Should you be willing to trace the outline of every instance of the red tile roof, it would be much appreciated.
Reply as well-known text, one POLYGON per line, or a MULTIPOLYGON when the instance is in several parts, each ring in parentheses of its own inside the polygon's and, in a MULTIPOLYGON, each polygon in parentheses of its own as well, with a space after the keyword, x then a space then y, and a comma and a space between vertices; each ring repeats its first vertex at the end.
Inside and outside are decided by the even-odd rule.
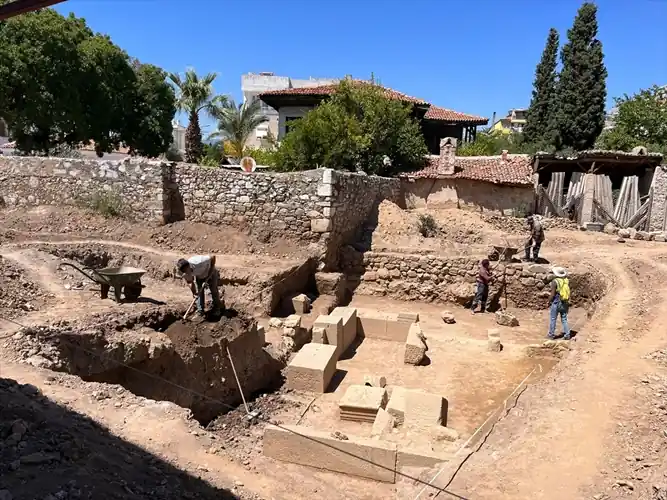
POLYGON ((432 105, 431 104, 424 118, 431 120, 443 121, 484 125, 488 123, 488 118, 466 114, 432 105))
MULTIPOLYGON (((387 98, 394 99, 414 104, 430 106, 424 118, 432 120, 483 125, 488 123, 488 118, 470 115, 432 105, 423 99, 415 98, 386 87, 376 86, 381 89, 387 98)), ((323 86, 292 88, 263 92, 260 96, 278 96, 282 95, 289 96, 295 95, 302 96, 327 96, 333 94, 338 87, 338 84, 322 85, 323 86)), ((370 83, 358 80, 351 80, 356 85, 374 85, 370 83)))
POLYGON ((423 170, 404 174, 403 177, 417 179, 421 178, 436 179, 444 179, 449 178, 475 180, 502 185, 527 186, 533 184, 532 176, 533 172, 531 155, 508 154, 506 161, 500 156, 454 157, 454 174, 445 174, 440 165, 448 160, 439 156, 428 156, 427 165, 423 170))
MULTIPOLYGON (((317 96, 324 96, 333 94, 338 87, 338 84, 331 84, 323 86, 291 88, 264 92, 260 95, 294 95, 317 96)), ((428 102, 418 98, 412 97, 388 88, 358 80, 352 80, 353 85, 360 85, 375 86, 383 91, 387 98, 399 100, 416 104, 428 105, 428 102)))

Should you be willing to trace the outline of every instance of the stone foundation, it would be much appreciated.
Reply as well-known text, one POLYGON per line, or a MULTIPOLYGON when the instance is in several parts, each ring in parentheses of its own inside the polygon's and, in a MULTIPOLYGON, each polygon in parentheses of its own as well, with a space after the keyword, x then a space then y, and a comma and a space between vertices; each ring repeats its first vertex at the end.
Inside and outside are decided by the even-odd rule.
MULTIPOLYGON (((383 296, 403 300, 443 303, 456 302, 462 305, 469 305, 474 297, 476 278, 480 259, 467 257, 443 257, 428 255, 376 252, 360 253, 347 246, 342 262, 348 278, 348 284, 356 294, 383 296)), ((515 307, 539 309, 547 307, 550 281, 553 277, 550 273, 551 265, 516 263, 494 263, 493 273, 497 281, 490 286, 489 303, 500 302, 504 307, 505 299, 515 307)), ((600 299, 605 291, 606 283, 600 271, 582 264, 568 269, 572 294, 571 305, 580 306, 600 299)))

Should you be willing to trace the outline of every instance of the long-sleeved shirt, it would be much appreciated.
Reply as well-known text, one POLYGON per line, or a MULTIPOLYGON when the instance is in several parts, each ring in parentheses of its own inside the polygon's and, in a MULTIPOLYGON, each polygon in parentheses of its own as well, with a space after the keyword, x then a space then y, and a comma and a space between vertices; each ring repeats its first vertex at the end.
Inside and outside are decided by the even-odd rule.
POLYGON ((477 278, 477 282, 479 282, 485 284, 489 284, 492 278, 492 274, 490 270, 480 264, 477 278))

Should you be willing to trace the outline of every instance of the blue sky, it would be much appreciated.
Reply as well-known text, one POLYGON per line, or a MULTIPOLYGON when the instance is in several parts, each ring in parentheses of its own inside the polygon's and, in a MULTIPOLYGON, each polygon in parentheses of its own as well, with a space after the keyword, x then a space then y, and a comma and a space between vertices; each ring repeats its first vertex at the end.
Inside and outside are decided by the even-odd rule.
MULTIPOLYGON (((571 0, 190 0, 69 0, 56 7, 58 11, 84 17, 93 30, 106 33, 132 56, 175 72, 192 66, 199 72, 219 72, 215 90, 240 100, 240 79, 242 73, 268 71, 295 78, 351 76, 368 79, 372 71, 382 84, 449 109, 490 117, 529 104, 535 66, 539 60, 549 28, 556 27, 563 42, 581 1, 571 0)), ((667 0, 598 0, 598 19, 609 77, 607 83, 610 106, 614 97, 656 84, 667 84, 667 0)))

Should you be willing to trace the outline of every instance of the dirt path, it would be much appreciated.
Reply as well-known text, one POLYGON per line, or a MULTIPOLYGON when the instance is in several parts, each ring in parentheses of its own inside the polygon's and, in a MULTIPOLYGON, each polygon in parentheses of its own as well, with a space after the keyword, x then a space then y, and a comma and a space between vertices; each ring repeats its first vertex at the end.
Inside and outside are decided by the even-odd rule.
POLYGON ((638 316, 637 305, 643 303, 649 294, 660 299, 653 302, 652 317, 656 315, 665 294, 665 289, 655 268, 647 267, 644 258, 640 258, 641 268, 636 270, 636 262, 623 260, 624 250, 609 251, 601 263, 615 278, 615 284, 606 299, 606 305, 587 326, 578 339, 576 353, 563 363, 550 379, 526 392, 505 420, 500 422, 482 449, 467 461, 449 488, 470 498, 555 499, 590 498, 604 488, 598 473, 607 455, 613 455, 615 450, 608 439, 617 424, 613 416, 619 408, 632 403, 635 378, 647 368, 647 361, 641 358, 664 342, 662 318, 651 323, 649 315, 638 316), (651 283, 660 289, 651 291, 644 286, 645 278, 653 278, 651 283))

